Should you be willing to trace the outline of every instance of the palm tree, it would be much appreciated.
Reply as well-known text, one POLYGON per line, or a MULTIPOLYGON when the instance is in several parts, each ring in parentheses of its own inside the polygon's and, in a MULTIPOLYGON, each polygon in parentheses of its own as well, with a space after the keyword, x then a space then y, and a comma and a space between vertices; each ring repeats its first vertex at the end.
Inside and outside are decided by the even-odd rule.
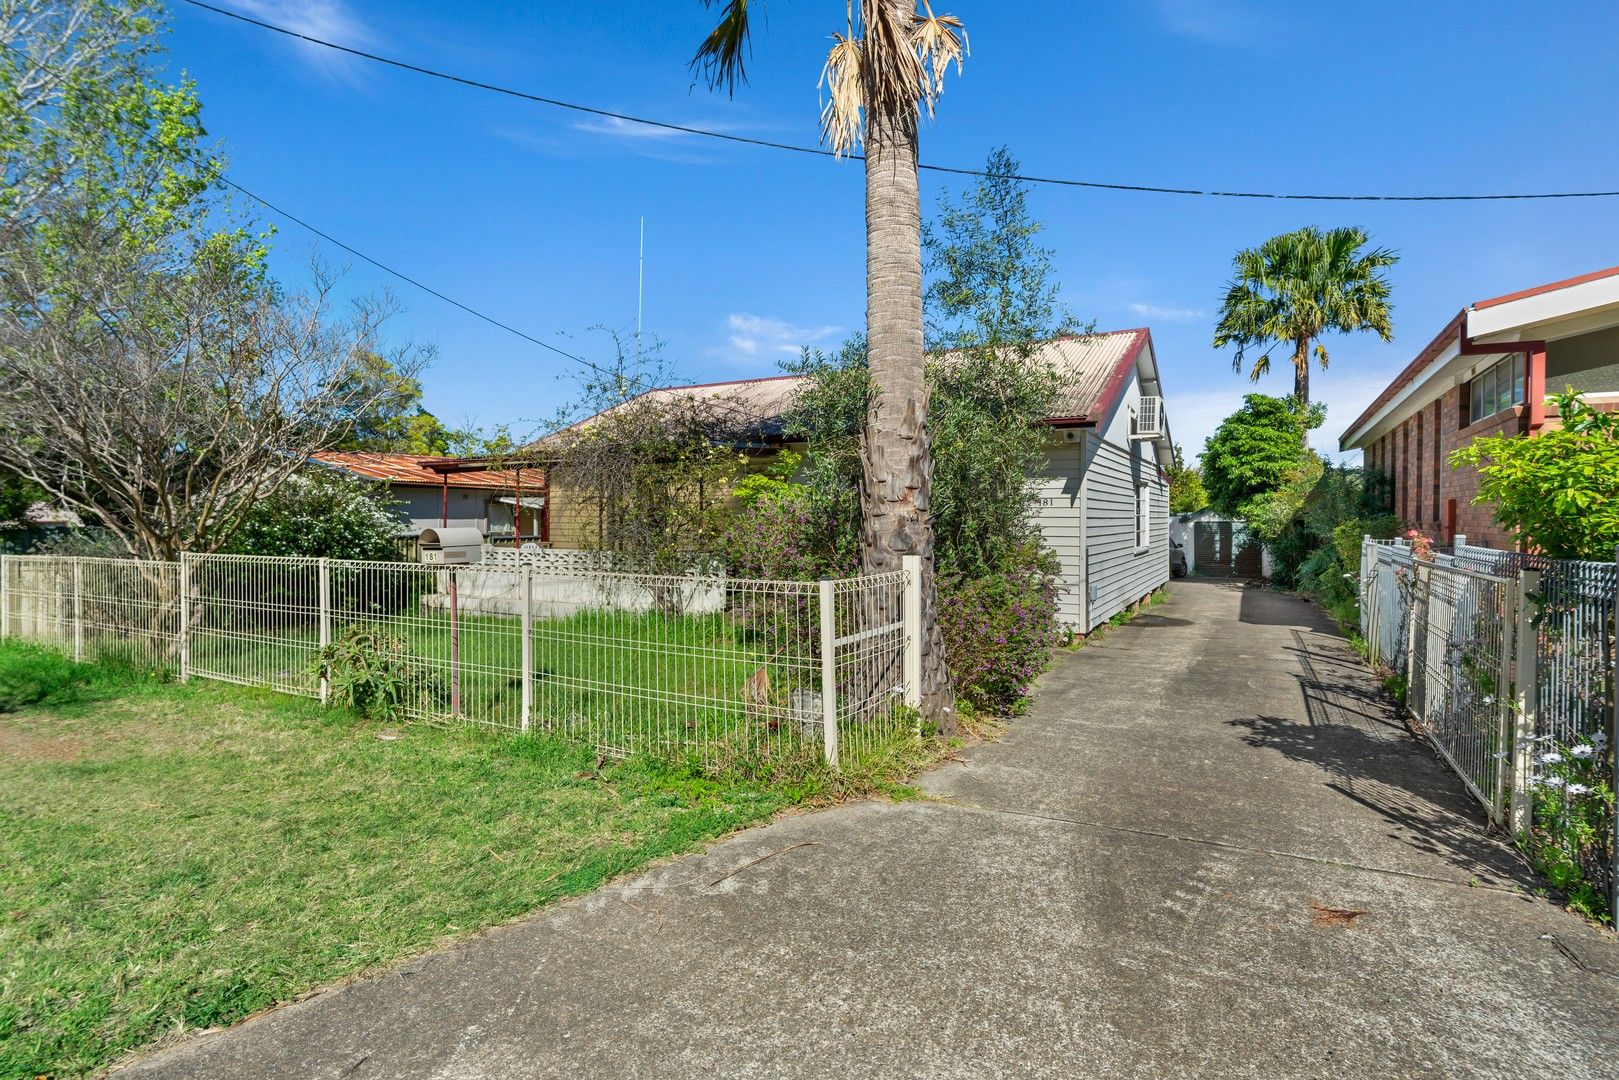
POLYGON ((1213 341, 1215 348, 1236 345, 1232 369, 1240 374, 1249 350, 1260 352, 1248 374, 1255 383, 1270 370, 1271 353, 1279 347, 1290 348, 1295 380, 1294 395, 1301 409, 1308 407, 1311 351, 1324 371, 1328 367, 1329 356, 1320 339, 1324 333, 1374 331, 1385 341, 1392 340, 1388 280, 1379 272, 1397 262, 1398 255, 1385 247, 1363 252, 1369 235, 1357 226, 1324 231, 1314 226, 1275 236, 1256 249, 1241 250, 1234 259, 1235 278, 1228 287, 1213 341))
MULTIPOLYGON (((840 157, 863 145, 866 182, 868 363, 871 391, 863 448, 862 565, 868 574, 898 569, 902 555, 922 556, 923 584, 921 699, 923 712, 948 734, 954 729, 952 693, 937 618, 933 568, 934 541, 929 511, 932 459, 928 434, 923 335, 923 300, 918 173, 918 127, 923 107, 931 114, 949 64, 960 67, 966 39, 959 19, 935 15, 926 0, 919 14, 913 0, 847 0, 845 34, 836 34, 821 78, 828 95, 821 114, 823 138, 840 157)), ((712 86, 731 90, 742 80, 749 39, 749 0, 704 0, 705 6, 721 8, 721 18, 692 61, 712 86)))

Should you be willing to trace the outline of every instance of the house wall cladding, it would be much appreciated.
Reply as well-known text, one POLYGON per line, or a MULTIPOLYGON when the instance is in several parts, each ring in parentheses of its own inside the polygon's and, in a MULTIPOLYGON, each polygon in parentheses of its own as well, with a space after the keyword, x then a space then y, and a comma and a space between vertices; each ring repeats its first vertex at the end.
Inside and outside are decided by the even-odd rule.
POLYGON ((1086 537, 1086 583, 1090 598, 1089 616, 1083 629, 1089 631, 1167 582, 1169 576, 1168 555, 1169 522, 1167 486, 1152 456, 1108 442, 1093 441, 1090 460, 1083 476, 1086 537), (1137 549, 1135 488, 1138 480, 1146 483, 1151 505, 1148 547, 1137 549))
POLYGON ((1046 465, 1039 477, 1037 524, 1046 543, 1058 558, 1061 570, 1058 592, 1059 620, 1066 625, 1079 627, 1083 616, 1082 578, 1084 542, 1082 528, 1082 484, 1087 438, 1083 434, 1077 441, 1055 440, 1046 448, 1046 465))

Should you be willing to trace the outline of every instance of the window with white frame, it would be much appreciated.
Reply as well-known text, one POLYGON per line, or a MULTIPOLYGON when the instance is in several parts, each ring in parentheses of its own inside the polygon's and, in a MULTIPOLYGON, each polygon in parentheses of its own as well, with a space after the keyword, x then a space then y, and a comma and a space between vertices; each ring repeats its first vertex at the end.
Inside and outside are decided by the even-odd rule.
POLYGON ((1473 424, 1525 402, 1525 370, 1524 355, 1520 353, 1504 359, 1479 374, 1468 385, 1468 404, 1467 423, 1473 424))
POLYGON ((1137 547, 1146 549, 1150 544, 1151 508, 1151 488, 1146 482, 1138 482, 1136 489, 1137 547))

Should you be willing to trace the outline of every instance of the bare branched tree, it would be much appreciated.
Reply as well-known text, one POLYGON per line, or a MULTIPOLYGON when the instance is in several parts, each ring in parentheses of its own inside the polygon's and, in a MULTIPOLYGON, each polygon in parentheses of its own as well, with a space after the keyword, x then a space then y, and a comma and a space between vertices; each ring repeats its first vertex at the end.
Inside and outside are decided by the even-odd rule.
MULTIPOLYGON (((130 259, 119 235, 83 229, 78 243, 55 244, 46 258, 23 245, 0 265, 0 461, 89 522, 103 526, 131 555, 171 559, 183 550, 210 552, 227 544, 254 503, 272 493, 317 450, 338 439, 386 388, 362 377, 368 355, 381 352, 380 331, 393 306, 388 299, 355 301, 338 311, 331 276, 316 267, 309 292, 285 293, 248 271, 214 238, 178 265, 150 254, 130 259)), ((418 350, 399 349, 387 356, 399 371, 414 371, 423 358, 418 350)))

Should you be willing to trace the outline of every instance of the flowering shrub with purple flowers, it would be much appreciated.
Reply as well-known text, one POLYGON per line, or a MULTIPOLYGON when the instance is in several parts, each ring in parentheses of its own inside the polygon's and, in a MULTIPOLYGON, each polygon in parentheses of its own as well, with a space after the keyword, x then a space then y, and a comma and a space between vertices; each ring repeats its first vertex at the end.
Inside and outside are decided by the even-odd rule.
POLYGON ((999 574, 974 579, 940 580, 938 607, 947 663, 958 698, 979 712, 996 715, 1014 715, 1026 709, 1033 680, 1050 664, 1052 649, 1060 643, 1055 582, 1055 557, 1030 542, 1013 551, 999 574))
POLYGON ((841 555, 830 541, 836 523, 817 509, 813 501, 800 491, 761 498, 739 511, 724 533, 724 554, 728 568, 737 576, 764 579, 813 580, 824 576, 845 577, 858 571, 858 555, 853 551, 841 555))

